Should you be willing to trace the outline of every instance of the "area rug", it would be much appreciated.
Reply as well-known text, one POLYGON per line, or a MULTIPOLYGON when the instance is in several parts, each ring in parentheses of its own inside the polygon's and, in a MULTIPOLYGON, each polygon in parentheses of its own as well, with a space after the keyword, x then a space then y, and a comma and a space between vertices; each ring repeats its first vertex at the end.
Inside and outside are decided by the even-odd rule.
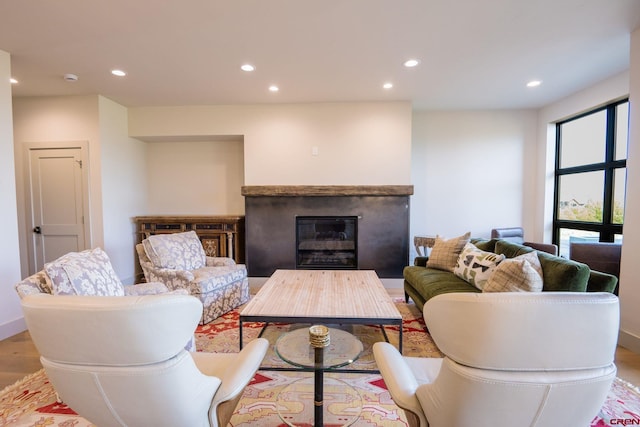
MULTIPOLYGON (((56 395, 43 370, 28 376, 0 392, 0 426, 44 427, 48 426, 71 427, 87 427, 93 425, 62 403, 56 402, 56 395)), ((247 388, 230 422, 230 426, 285 426, 277 414, 278 393, 286 387, 310 374, 301 372, 288 372, 261 370, 255 376, 247 388)), ((408 426, 404 414, 393 402, 380 375, 375 373, 338 373, 329 375, 341 380, 357 390, 362 402, 360 416, 354 425, 364 427, 383 426, 387 427, 408 426)), ((640 393, 636 387, 620 379, 616 379, 599 414, 591 423, 591 427, 638 424, 640 419, 640 393)), ((238 352, 238 324, 239 310, 234 310, 211 323, 197 328, 196 335, 197 351, 238 352)), ((439 357, 440 353, 426 332, 421 314, 414 305, 398 300, 396 304, 403 316, 403 346, 405 355, 429 357, 439 357)), ((365 349, 361 357, 352 365, 353 369, 375 369, 371 348, 371 343, 384 339, 379 328, 372 326, 354 326, 349 329, 363 341, 365 349)), ((263 336, 273 344, 283 332, 299 325, 272 324, 265 329, 263 336)), ((264 325, 256 323, 247 323, 244 330, 244 339, 248 341, 258 336, 264 325)), ((263 367, 283 367, 283 362, 270 350, 263 363, 263 367)), ((387 332, 390 342, 397 346, 398 331, 388 327, 387 332)))

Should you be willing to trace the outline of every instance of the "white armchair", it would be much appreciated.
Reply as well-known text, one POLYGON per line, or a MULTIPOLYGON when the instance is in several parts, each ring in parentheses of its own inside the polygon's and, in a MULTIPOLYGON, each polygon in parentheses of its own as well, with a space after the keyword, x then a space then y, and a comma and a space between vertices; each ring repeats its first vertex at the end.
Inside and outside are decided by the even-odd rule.
POLYGON ((225 257, 207 257, 197 235, 194 231, 190 232, 152 235, 136 246, 140 263, 147 282, 162 282, 171 290, 184 289, 201 301, 204 307, 201 324, 206 324, 248 301, 249 297, 249 287, 246 267, 242 264, 236 264, 233 259, 225 257))
POLYGON ((411 426, 433 427, 532 426, 586 426, 596 416, 604 401, 616 374, 614 359, 619 323, 619 302, 615 295, 608 293, 545 292, 541 293, 492 293, 488 294, 460 293, 443 294, 429 300, 424 307, 424 318, 434 341, 445 358, 402 357, 395 348, 387 343, 375 343, 373 349, 376 362, 393 399, 398 406, 404 409, 411 426))
POLYGON ((184 344, 193 334, 202 312, 202 305, 196 298, 186 295, 152 295, 136 297, 111 297, 73 296, 58 298, 46 294, 28 295, 21 300, 26 322, 48 377, 64 402, 76 412, 100 427, 191 426, 226 426, 245 388, 257 370, 268 348, 268 341, 260 338, 252 341, 238 354, 211 353, 190 353, 184 349, 184 344))

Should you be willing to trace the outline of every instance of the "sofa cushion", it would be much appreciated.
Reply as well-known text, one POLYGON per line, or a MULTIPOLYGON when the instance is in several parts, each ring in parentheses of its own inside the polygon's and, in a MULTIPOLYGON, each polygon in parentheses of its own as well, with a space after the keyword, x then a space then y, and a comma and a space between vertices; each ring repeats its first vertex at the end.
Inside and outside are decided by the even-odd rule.
MULTIPOLYGON (((543 252, 536 251, 542 267, 543 273, 544 291, 562 291, 585 292, 587 288, 587 284, 589 280, 590 269, 587 265, 543 252)), ((508 258, 513 258, 522 254, 535 251, 532 248, 519 244, 498 240, 496 243, 496 253, 503 254, 508 258)))
POLYGON ((461 236, 447 240, 444 240, 438 236, 437 236, 433 247, 430 252, 429 258, 427 262, 427 267, 446 271, 453 272, 460 254, 465 245, 469 242, 470 236, 470 232, 468 232, 461 236))
POLYGON ((470 243, 474 244, 478 249, 489 252, 494 252, 495 254, 495 246, 497 242, 497 239, 493 239, 489 240, 480 238, 472 238, 471 240, 470 238, 470 243))
POLYGON ((467 243, 464 247, 458 259, 456 267, 454 269, 454 274, 469 283, 482 290, 488 278, 492 275, 495 268, 505 259, 505 255, 498 255, 492 252, 479 250, 473 243, 467 243))
POLYGON ((51 280, 52 294, 57 295, 111 296, 125 296, 124 287, 113 269, 108 256, 100 247, 95 249, 69 253, 51 262, 44 265, 44 269, 51 280))
POLYGON ((142 242, 147 256, 154 266, 161 268, 165 268, 181 270, 193 270, 201 268, 206 265, 206 255, 199 239, 195 231, 181 233, 163 234, 150 236, 142 242))
POLYGON ((426 301, 435 296, 443 293, 454 292, 481 292, 479 289, 451 273, 443 270, 421 267, 409 266, 404 268, 403 275, 406 283, 410 284, 426 301))
POLYGON ((504 260, 494 269, 493 273, 487 280, 482 292, 540 292, 543 288, 543 281, 541 265, 536 252, 529 252, 518 256, 514 258, 504 260))
POLYGON ((544 286, 544 291, 563 291, 586 292, 590 274, 590 269, 587 265, 560 257, 538 251, 538 256, 543 270, 544 286))
POLYGON ((514 258, 525 253, 534 251, 534 249, 520 244, 507 241, 503 240, 498 240, 495 245, 495 253, 505 255, 506 258, 514 258))

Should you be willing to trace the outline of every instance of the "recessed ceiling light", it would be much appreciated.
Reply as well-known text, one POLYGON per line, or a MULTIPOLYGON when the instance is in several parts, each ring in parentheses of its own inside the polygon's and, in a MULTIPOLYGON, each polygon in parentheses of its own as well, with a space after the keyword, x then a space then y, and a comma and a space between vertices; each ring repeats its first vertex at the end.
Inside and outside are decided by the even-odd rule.
POLYGON ((115 69, 111 71, 112 74, 116 76, 121 77, 126 76, 126 72, 122 71, 124 70, 115 69))
POLYGON ((273 92, 277 92, 279 91, 279 87, 275 85, 271 85, 269 88, 269 91, 273 92))
POLYGON ((530 88, 536 87, 541 85, 542 81, 538 80, 532 80, 527 83, 526 86, 530 88))
POLYGON ((240 67, 243 71, 250 72, 251 72, 255 70, 255 67, 253 65, 249 64, 244 64, 240 67))
POLYGON ((411 68, 417 66, 420 62, 419 60, 415 59, 410 59, 406 61, 405 61, 403 65, 408 68, 411 68))
POLYGON ((10 83, 13 84, 18 84, 18 80, 12 77, 11 79, 10 77, 10 83))
POLYGON ((393 84, 389 82, 385 83, 383 85, 384 90, 385 89, 391 89, 393 86, 393 84))

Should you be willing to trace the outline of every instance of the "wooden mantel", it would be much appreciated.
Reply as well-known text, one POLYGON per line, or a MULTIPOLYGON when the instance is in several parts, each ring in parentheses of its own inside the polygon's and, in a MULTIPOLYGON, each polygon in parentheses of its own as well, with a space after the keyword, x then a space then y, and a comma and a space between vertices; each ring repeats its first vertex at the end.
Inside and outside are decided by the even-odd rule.
POLYGON ((284 197, 307 196, 408 196, 413 195, 413 185, 333 185, 329 186, 307 185, 276 185, 272 186, 243 186, 240 193, 244 196, 263 196, 284 197))

